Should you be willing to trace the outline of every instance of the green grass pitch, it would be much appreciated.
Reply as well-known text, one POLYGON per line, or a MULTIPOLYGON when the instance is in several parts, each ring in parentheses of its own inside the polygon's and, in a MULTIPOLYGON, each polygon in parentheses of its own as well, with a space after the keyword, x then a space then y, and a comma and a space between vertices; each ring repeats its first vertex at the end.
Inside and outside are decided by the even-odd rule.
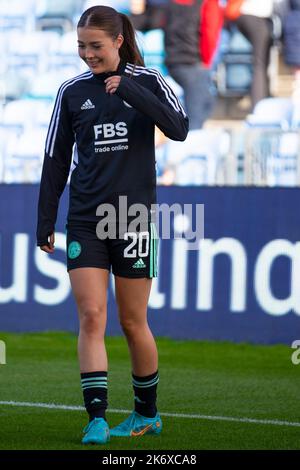
MULTIPOLYGON (((160 361, 159 367, 160 377, 158 392, 158 406, 162 416, 164 428, 161 436, 144 436, 140 438, 114 438, 105 446, 81 446, 82 429, 87 422, 85 410, 50 409, 28 406, 14 406, 19 402, 82 406, 82 401, 76 347, 77 338, 74 334, 51 332, 47 333, 15 334, 0 332, 0 339, 6 342, 6 365, 0 365, 0 402, 13 401, 15 405, 0 403, 0 449, 70 450, 74 449, 97 450, 104 448, 108 450, 126 449, 159 450, 243 449, 300 449, 300 410, 299 401, 300 379, 300 365, 293 365, 291 361, 292 349, 285 345, 263 346, 224 342, 178 341, 161 338, 157 339, 160 361), (248 422, 245 418, 256 420, 248 422)), ((117 410, 131 410, 133 403, 129 356, 124 338, 108 337, 106 341, 110 365, 109 378, 109 409, 107 414, 108 422, 112 426, 124 419, 127 415, 117 410)))

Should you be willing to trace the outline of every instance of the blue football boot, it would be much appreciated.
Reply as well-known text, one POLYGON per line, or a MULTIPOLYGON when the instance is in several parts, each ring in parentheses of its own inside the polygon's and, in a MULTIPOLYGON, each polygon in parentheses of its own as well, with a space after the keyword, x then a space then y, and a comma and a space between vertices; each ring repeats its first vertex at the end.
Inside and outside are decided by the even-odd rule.
POLYGON ((124 421, 115 427, 110 430, 110 435, 120 437, 136 437, 148 434, 152 434, 157 435, 161 433, 162 429, 162 420, 157 412, 156 416, 153 418, 144 417, 135 411, 133 411, 129 417, 124 421))
POLYGON ((97 418, 97 417, 90 421, 83 431, 85 435, 82 440, 82 444, 104 444, 110 441, 110 433, 108 425, 106 421, 102 418, 97 418))

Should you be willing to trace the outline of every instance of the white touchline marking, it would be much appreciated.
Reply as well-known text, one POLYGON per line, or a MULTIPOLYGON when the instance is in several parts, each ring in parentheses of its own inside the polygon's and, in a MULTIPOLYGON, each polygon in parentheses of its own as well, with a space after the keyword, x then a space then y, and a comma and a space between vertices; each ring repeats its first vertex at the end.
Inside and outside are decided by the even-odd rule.
MULTIPOLYGON (((233 422, 248 423, 253 424, 274 425, 281 426, 300 427, 300 422, 295 422, 276 420, 268 420, 248 418, 231 417, 221 416, 214 416, 195 414, 191 414, 169 413, 160 412, 161 416, 169 417, 194 419, 205 420, 224 421, 233 422)), ((77 411, 85 411, 84 406, 66 405, 52 403, 24 402, 8 401, 0 401, 0 405, 41 408, 62 410, 77 411)), ((108 409, 107 412, 114 413, 130 414, 133 410, 115 409, 108 409)))

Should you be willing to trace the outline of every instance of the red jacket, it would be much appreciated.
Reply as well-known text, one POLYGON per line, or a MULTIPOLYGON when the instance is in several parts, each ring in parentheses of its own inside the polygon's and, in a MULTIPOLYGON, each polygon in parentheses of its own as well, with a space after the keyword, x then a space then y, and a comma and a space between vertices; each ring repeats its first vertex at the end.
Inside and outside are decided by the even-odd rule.
POLYGON ((218 45, 220 35, 224 20, 224 8, 220 6, 220 0, 204 0, 201 6, 201 15, 199 42, 200 55, 203 65, 210 68, 218 45))

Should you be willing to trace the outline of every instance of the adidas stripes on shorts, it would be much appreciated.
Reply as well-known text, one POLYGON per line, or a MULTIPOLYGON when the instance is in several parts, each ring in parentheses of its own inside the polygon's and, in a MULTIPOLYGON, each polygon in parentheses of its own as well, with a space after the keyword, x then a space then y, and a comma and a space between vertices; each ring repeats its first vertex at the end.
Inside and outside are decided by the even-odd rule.
POLYGON ((157 277, 157 256, 158 238, 155 224, 152 222, 148 222, 138 231, 133 232, 124 230, 115 238, 108 238, 104 239, 98 238, 96 230, 97 222, 70 222, 66 225, 67 233, 67 271, 82 267, 93 267, 111 270, 114 275, 130 278, 152 278, 157 277))

